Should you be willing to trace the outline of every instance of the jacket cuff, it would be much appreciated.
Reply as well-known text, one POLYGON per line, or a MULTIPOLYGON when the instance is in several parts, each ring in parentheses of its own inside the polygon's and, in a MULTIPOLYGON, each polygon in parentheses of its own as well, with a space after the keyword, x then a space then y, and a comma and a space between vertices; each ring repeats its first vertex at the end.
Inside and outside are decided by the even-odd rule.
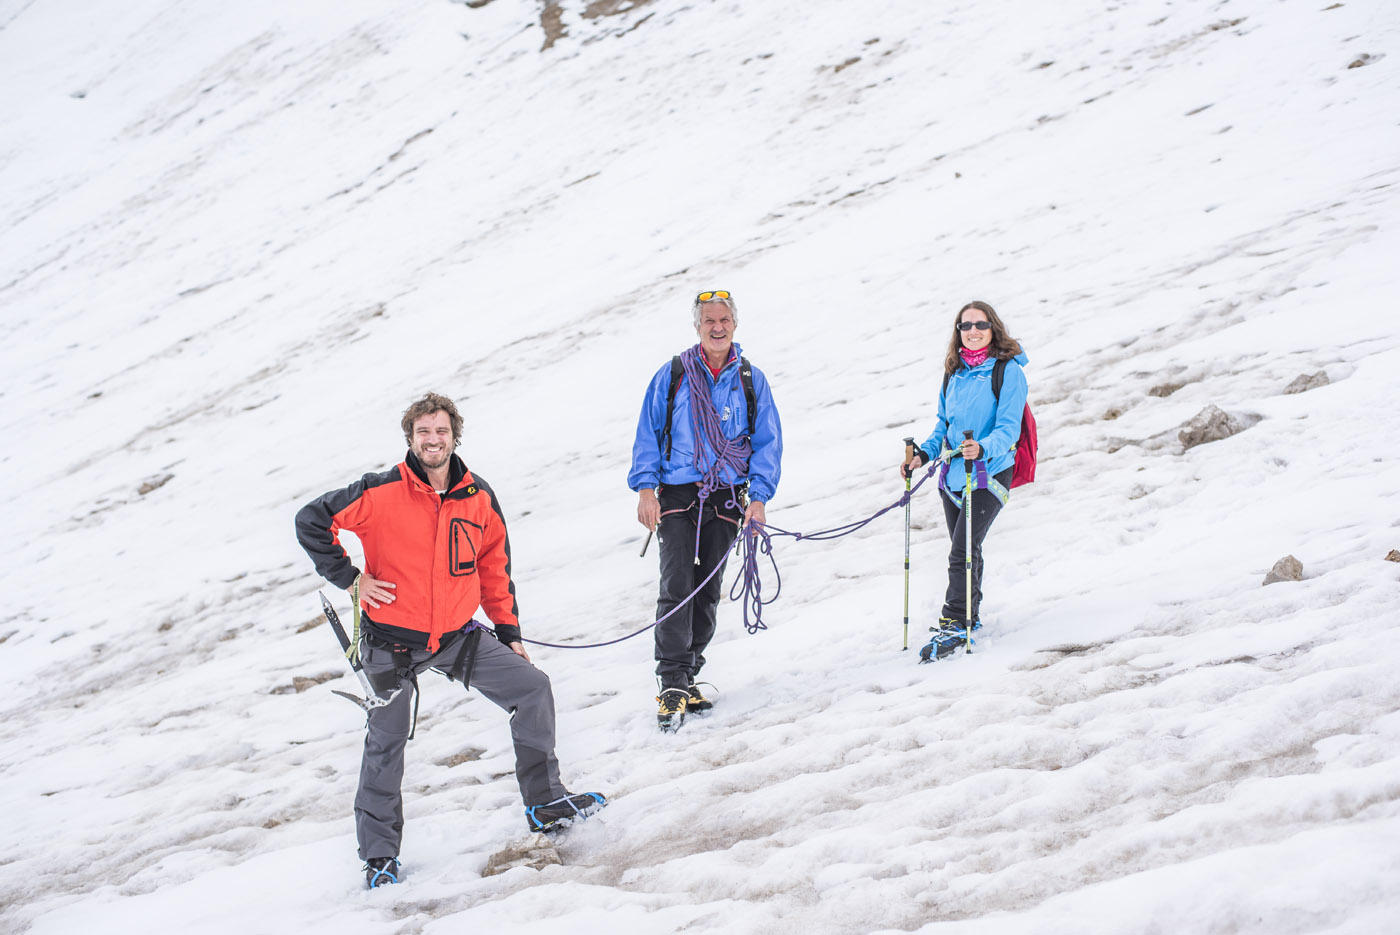
POLYGON ((356 579, 360 575, 360 571, 351 564, 343 574, 337 574, 335 578, 329 579, 332 584, 343 590, 349 590, 354 583, 356 579))
POLYGON ((495 628, 495 634, 498 640, 503 644, 508 646, 512 643, 521 641, 521 630, 519 626, 511 625, 497 625, 495 628))

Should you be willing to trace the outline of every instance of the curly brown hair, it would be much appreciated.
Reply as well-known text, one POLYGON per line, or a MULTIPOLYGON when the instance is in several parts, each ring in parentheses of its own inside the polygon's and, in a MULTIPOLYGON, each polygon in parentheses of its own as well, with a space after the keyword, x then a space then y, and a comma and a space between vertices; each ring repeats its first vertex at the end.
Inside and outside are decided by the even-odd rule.
POLYGON ((977 309, 984 313, 988 322, 992 325, 992 338, 988 346, 990 358, 1011 360, 1023 351, 1018 341, 1009 335, 1005 325, 995 311, 988 303, 978 300, 974 300, 964 305, 959 311, 953 323, 952 334, 945 358, 945 375, 950 376, 963 366, 959 352, 963 346, 957 326, 962 320, 963 313, 970 309, 977 309))
POLYGON ((463 424, 463 420, 452 400, 437 393, 430 392, 410 405, 403 413, 401 424, 406 440, 411 446, 413 425, 420 418, 440 411, 448 413, 453 435, 454 448, 460 445, 463 424))

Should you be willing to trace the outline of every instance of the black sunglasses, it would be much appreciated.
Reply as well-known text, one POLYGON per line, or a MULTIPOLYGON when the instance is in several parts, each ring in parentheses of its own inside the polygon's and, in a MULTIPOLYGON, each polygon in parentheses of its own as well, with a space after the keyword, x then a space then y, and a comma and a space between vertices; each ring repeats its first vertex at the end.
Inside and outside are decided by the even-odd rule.
POLYGON ((958 330, 964 332, 969 331, 975 328, 978 330, 989 330, 992 326, 990 322, 986 321, 975 321, 971 322, 959 322, 956 326, 958 330))

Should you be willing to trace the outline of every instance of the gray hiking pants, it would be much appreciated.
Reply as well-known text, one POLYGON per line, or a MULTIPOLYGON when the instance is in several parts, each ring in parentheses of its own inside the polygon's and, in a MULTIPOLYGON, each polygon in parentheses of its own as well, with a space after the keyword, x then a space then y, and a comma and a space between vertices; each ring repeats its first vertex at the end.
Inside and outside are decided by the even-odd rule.
MULTIPOLYGON (((525 805, 540 805, 569 794, 561 782, 555 752, 555 711, 549 676, 486 633, 480 639, 469 684, 496 705, 511 713, 510 725, 515 750, 517 779, 525 805)), ((405 751, 413 711, 412 684, 405 675, 398 682, 401 691, 389 705, 375 709, 369 716, 358 789, 355 799, 355 820, 360 859, 399 856, 403 825, 402 783, 405 751)), ((409 656, 414 671, 421 673, 433 666, 449 672, 461 645, 462 636, 445 639, 435 655, 425 650, 411 650, 409 656)), ((387 648, 373 647, 362 641, 360 648, 366 674, 392 673, 395 668, 394 654, 387 648)))

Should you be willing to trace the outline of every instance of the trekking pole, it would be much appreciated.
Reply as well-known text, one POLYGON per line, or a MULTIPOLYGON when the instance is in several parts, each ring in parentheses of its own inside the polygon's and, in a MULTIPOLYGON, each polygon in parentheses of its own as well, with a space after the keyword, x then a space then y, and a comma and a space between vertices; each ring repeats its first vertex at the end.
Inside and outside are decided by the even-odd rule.
MULTIPOLYGON (((972 499, 973 491, 972 468, 973 459, 964 457, 965 480, 963 505, 965 534, 965 654, 971 654, 972 636, 972 623, 971 606, 973 598, 972 585, 973 570, 972 557, 972 499)), ((963 434, 966 440, 971 440, 974 432, 966 429, 963 434)))
MULTIPOLYGON (((906 498, 904 514, 904 589, 903 650, 908 651, 909 608, 911 501, 906 498)), ((907 498, 911 489, 912 479, 912 469, 908 466, 913 457, 915 442, 913 438, 907 436, 904 440, 905 448, 905 485, 907 498)))
POLYGON ((648 529, 648 534, 644 542, 644 544, 640 553, 640 557, 644 557, 650 542, 653 535, 653 530, 648 529))

